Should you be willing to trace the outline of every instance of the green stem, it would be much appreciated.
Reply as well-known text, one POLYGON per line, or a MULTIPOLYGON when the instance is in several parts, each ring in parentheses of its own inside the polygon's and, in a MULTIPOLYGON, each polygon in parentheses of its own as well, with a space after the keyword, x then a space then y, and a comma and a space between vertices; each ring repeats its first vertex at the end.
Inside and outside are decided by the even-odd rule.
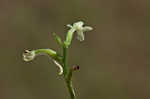
POLYGON ((67 85, 67 87, 71 97, 71 99, 76 99, 75 93, 72 85, 72 79, 68 79, 71 78, 69 77, 73 75, 70 75, 69 71, 70 72, 69 68, 68 70, 67 61, 67 49, 64 45, 63 50, 63 60, 64 66, 63 64, 64 72, 64 78, 67 85))
POLYGON ((75 93, 72 85, 72 80, 67 81, 66 79, 67 86, 71 97, 71 99, 76 99, 75 93))
POLYGON ((67 77, 68 71, 69 70, 67 66, 67 49, 64 45, 63 47, 63 63, 64 75, 65 79, 67 77))

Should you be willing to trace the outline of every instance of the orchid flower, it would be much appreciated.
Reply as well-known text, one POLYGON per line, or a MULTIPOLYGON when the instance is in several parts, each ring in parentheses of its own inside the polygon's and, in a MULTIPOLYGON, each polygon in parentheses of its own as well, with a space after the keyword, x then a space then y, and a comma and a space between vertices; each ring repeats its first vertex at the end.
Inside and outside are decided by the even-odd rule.
POLYGON ((59 69, 60 71, 59 70, 59 75, 62 75, 63 73, 63 68, 60 64, 61 60, 61 56, 57 54, 54 50, 48 49, 39 49, 35 50, 25 50, 25 52, 23 54, 23 60, 27 62, 30 61, 34 60, 36 56, 42 55, 46 55, 50 57, 51 57, 51 58, 56 65, 59 69))
POLYGON ((80 41, 84 41, 85 38, 84 33, 85 32, 93 30, 93 28, 89 26, 83 26, 84 24, 84 22, 80 21, 75 23, 74 22, 73 26, 69 24, 67 25, 70 29, 67 34, 67 37, 65 42, 66 46, 69 46, 71 42, 74 32, 78 33, 77 34, 77 39, 80 41))

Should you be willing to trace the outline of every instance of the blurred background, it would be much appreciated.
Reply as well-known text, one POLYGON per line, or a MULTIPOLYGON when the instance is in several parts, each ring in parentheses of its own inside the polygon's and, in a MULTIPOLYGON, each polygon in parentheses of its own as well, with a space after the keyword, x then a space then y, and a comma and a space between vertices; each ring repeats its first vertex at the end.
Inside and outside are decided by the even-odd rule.
POLYGON ((93 26, 94 30, 86 33, 86 37, 84 42, 80 42, 74 37, 72 44, 69 50, 68 62, 70 66, 77 64, 80 66, 80 71, 74 73, 73 82, 75 88, 77 99, 150 99, 150 23, 150 0, 0 0, 0 61, 0 99, 70 99, 69 95, 62 76, 58 76, 58 68, 56 68, 55 64, 46 57, 42 56, 35 59, 34 61, 27 63, 22 60, 22 52, 26 49, 51 48, 60 51, 60 49, 51 33, 55 32, 63 38, 68 29, 65 25, 81 20, 87 25, 93 26))

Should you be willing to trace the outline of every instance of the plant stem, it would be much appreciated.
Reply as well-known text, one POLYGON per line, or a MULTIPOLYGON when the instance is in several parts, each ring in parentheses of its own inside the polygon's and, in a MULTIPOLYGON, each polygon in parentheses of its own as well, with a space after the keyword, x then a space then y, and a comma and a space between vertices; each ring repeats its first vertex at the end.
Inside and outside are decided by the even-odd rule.
POLYGON ((68 80, 67 82, 66 80, 67 85, 71 98, 72 99, 76 99, 75 93, 72 85, 72 80, 68 80))
POLYGON ((64 45, 63 47, 63 64, 64 74, 65 80, 67 78, 68 70, 69 70, 67 66, 67 49, 64 45))
POLYGON ((76 99, 75 93, 72 85, 72 79, 68 79, 71 78, 69 77, 73 75, 69 75, 70 73, 68 72, 70 72, 67 65, 67 49, 64 45, 63 50, 63 62, 64 74, 64 78, 67 85, 67 86, 71 99, 76 99))

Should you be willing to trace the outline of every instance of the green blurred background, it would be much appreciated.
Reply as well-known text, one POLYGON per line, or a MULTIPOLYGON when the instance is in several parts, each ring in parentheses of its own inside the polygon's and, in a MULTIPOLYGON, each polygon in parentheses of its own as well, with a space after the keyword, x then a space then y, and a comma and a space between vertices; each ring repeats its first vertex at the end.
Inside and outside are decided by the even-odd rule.
POLYGON ((27 63, 22 60, 22 52, 26 49, 51 48, 60 51, 60 49, 51 33, 55 32, 63 38, 67 30, 66 24, 69 24, 80 20, 85 21, 86 25, 94 26, 94 30, 86 33, 86 37, 85 41, 80 43, 75 37, 69 50, 69 66, 76 64, 81 68, 79 72, 74 73, 73 81, 78 99, 150 99, 150 27, 150 0, 0 0, 0 61, 0 99, 70 99, 68 92, 62 77, 57 75, 58 69, 48 58, 43 56, 36 58, 35 61, 27 63))

